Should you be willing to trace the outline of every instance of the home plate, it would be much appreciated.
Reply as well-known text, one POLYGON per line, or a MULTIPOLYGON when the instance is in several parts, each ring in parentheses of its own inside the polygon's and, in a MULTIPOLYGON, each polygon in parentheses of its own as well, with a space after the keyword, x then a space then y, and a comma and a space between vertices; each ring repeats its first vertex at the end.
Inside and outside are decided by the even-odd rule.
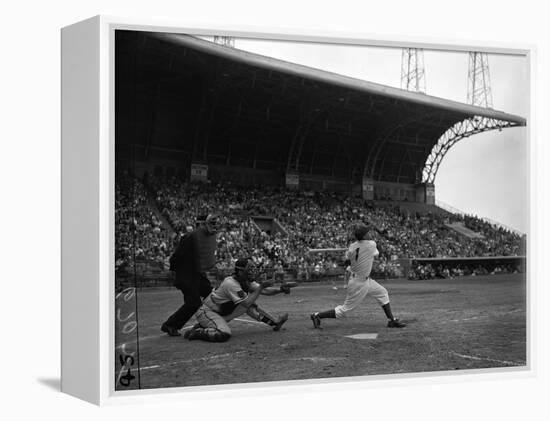
POLYGON ((361 333, 359 334, 352 335, 346 336, 346 337, 354 339, 358 339, 362 340, 369 339, 376 339, 378 335, 377 333, 361 333))

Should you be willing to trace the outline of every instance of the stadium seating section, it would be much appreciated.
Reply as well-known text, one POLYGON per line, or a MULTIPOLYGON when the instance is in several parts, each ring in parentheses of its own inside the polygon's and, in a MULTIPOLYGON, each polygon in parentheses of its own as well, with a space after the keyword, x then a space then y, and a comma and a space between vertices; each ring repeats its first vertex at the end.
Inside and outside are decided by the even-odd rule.
MULTIPOLYGON (((351 240, 350 225, 358 221, 367 221, 381 232, 372 231, 372 237, 377 243, 380 254, 372 273, 377 277, 391 277, 407 275, 412 278, 448 277, 487 272, 484 268, 456 268, 451 271, 441 266, 421 265, 412 268, 408 274, 400 273, 399 259, 417 257, 456 257, 513 256, 522 254, 523 239, 518 235, 492 225, 474 216, 462 216, 444 212, 424 212, 412 211, 398 202, 383 204, 331 193, 318 193, 294 191, 285 189, 241 187, 229 184, 219 185, 186 182, 176 177, 162 177, 146 176, 139 180, 126 171, 119 171, 116 177, 116 275, 124 276, 134 272, 156 274, 167 272, 167 260, 181 235, 194 228, 198 216, 216 212, 221 215, 224 227, 218 236, 217 273, 222 276, 231 270, 234 260, 242 256, 251 256, 259 269, 282 277, 289 273, 301 281, 319 278, 332 273, 342 273, 342 253, 332 255, 307 253, 310 248, 327 248, 346 247, 351 240), (267 216, 275 218, 286 232, 271 233, 260 230, 253 220, 253 216, 267 216), (463 226, 466 231, 480 234, 474 236, 461 234, 457 226, 463 226)), ((494 267, 490 273, 516 271, 517 267, 494 267)))

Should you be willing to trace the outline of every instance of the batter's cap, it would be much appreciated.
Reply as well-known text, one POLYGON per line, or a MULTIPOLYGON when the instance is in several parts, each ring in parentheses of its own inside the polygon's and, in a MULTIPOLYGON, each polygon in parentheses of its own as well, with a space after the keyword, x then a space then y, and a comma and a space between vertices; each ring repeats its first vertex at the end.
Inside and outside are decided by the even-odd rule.
POLYGON ((360 223, 355 226, 354 231, 354 236, 358 241, 364 239, 369 230, 368 226, 364 223, 360 223))

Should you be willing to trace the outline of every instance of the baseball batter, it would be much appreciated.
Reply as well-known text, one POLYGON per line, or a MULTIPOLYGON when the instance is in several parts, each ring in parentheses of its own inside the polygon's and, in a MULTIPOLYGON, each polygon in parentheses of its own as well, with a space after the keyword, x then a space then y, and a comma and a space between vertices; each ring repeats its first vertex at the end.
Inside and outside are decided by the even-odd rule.
POLYGON ((374 241, 364 239, 368 232, 368 227, 363 224, 358 224, 354 230, 354 236, 357 241, 352 243, 346 253, 346 263, 349 264, 351 272, 347 288, 347 294, 344 303, 338 306, 333 309, 322 312, 317 312, 310 315, 314 328, 320 328, 322 318, 334 318, 341 319, 346 317, 347 313, 351 311, 359 305, 367 295, 373 297, 382 307, 388 320, 387 328, 401 328, 407 326, 394 317, 391 310, 389 296, 387 290, 370 277, 371 272, 374 259, 379 253, 374 241))
POLYGON ((225 342, 230 338, 231 332, 228 323, 235 318, 245 313, 254 319, 267 324, 277 332, 288 319, 288 314, 275 318, 255 304, 260 294, 265 295, 274 295, 280 293, 289 293, 283 286, 279 288, 268 288, 273 284, 271 280, 258 283, 250 279, 250 265, 248 259, 239 259, 235 264, 235 271, 233 275, 224 279, 218 288, 207 297, 195 315, 198 322, 192 329, 185 332, 184 337, 190 340, 199 339, 212 342, 225 342))

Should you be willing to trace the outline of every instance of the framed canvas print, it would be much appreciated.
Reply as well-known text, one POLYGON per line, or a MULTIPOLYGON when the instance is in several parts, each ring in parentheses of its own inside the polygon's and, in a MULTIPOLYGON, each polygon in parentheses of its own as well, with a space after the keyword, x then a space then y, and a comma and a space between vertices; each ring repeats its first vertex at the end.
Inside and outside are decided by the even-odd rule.
POLYGON ((320 382, 366 382, 382 378, 521 372, 532 371, 529 334, 530 250, 529 114, 531 49, 489 45, 448 45, 407 40, 233 31, 103 17, 96 17, 62 29, 62 259, 62 391, 96 403, 131 401, 168 394, 182 396, 261 387, 303 387, 320 382))

